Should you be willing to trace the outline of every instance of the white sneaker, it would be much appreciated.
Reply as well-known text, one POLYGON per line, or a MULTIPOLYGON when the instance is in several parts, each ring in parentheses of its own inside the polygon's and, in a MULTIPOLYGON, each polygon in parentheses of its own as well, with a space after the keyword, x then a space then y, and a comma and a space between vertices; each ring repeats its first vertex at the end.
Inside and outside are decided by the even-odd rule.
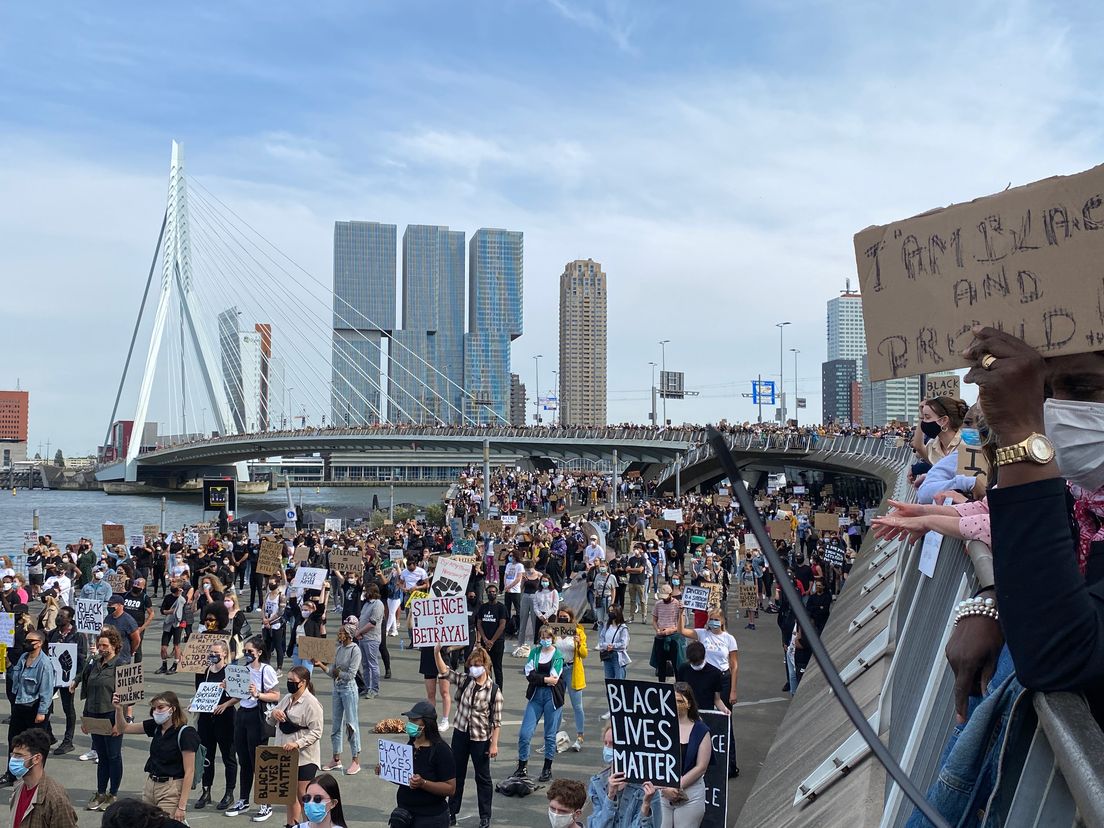
POLYGON ((251 821, 259 823, 268 820, 272 814, 272 809, 270 805, 264 804, 257 809, 255 814, 251 817, 251 821))
POLYGON ((582 748, 582 743, 580 739, 576 739, 572 745, 570 746, 570 750, 574 752, 581 752, 582 748))
POLYGON ((228 809, 224 813, 225 816, 230 817, 234 817, 246 813, 250 807, 244 799, 239 799, 228 809))
POLYGON ((442 717, 439 722, 439 726, 438 728, 439 732, 443 732, 449 729, 449 723, 447 717, 442 717))
POLYGON ((610 718, 610 713, 606 711, 601 717, 602 720, 609 720, 610 718))
POLYGON ((89 751, 80 755, 79 758, 80 761, 98 761, 98 753, 94 750, 89 750, 89 751))

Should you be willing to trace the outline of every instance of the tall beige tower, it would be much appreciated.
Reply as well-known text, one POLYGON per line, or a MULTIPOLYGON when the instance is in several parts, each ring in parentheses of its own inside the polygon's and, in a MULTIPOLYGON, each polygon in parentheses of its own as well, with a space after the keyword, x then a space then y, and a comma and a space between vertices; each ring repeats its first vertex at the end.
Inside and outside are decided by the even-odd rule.
POLYGON ((559 405, 560 421, 563 425, 586 426, 603 426, 607 424, 606 402, 607 382, 607 292, 606 275, 598 262, 588 259, 567 263, 560 281, 559 338, 559 405))

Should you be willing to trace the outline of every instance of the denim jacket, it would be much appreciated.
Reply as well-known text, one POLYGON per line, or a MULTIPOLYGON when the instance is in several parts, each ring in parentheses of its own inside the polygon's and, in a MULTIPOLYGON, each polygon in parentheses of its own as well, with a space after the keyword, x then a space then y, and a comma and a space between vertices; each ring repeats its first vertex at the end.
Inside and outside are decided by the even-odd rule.
POLYGON ((95 599, 105 603, 111 598, 112 592, 110 584, 103 580, 97 581, 94 580, 84 585, 81 589, 80 597, 87 599, 95 599))
POLYGON ((54 690, 55 675, 52 661, 45 652, 41 652, 33 665, 27 666, 27 654, 23 654, 15 665, 12 676, 16 704, 29 705, 37 703, 38 707, 37 713, 46 715, 50 707, 54 690))
POLYGON ((637 783, 628 783, 615 800, 608 797, 608 780, 611 769, 607 767, 599 773, 592 776, 588 785, 588 797, 592 805, 593 810, 586 823, 586 828, 652 828, 661 824, 662 818, 657 797, 653 799, 652 817, 646 821, 642 820, 641 813, 643 798, 643 787, 637 783))

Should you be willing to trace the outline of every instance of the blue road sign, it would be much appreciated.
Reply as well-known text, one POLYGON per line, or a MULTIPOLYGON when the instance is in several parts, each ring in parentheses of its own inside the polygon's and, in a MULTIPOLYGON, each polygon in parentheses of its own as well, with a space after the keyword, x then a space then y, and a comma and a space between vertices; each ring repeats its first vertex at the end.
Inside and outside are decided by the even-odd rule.
POLYGON ((752 381, 752 398, 754 404, 763 404, 772 406, 776 404, 775 391, 775 382, 771 380, 765 381, 752 381))

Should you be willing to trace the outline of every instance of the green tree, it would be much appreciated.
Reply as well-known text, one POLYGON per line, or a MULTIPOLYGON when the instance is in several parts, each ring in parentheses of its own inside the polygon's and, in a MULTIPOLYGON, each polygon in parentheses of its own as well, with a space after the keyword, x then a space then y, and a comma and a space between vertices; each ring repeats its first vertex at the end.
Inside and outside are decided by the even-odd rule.
POLYGON ((65 468, 65 463, 62 450, 59 448, 56 453, 54 459, 54 465, 57 467, 65 468))

